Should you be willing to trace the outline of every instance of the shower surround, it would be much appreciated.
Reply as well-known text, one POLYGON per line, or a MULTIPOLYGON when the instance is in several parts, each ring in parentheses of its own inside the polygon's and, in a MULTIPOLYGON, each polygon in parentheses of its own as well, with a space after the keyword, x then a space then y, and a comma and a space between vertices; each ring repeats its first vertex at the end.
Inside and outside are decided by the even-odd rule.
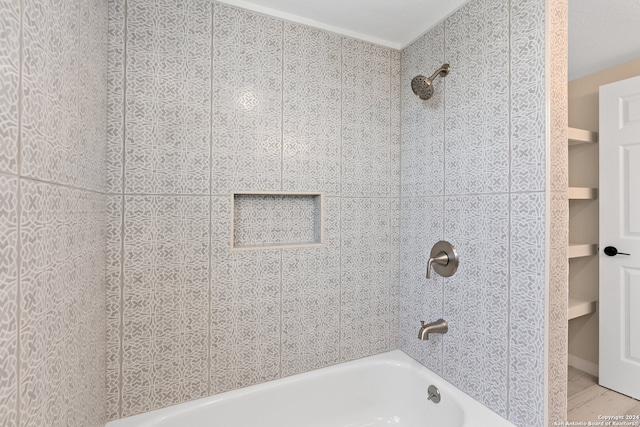
POLYGON ((402 60, 402 79, 404 84, 421 71, 435 69, 443 62, 451 63, 451 71, 445 79, 435 79, 435 96, 426 104, 414 95, 407 83, 402 86, 401 322, 401 349, 518 426, 542 426, 544 414, 545 263, 545 119, 544 11, 537 0, 476 0, 470 2, 404 50, 402 60), (446 279, 436 275, 429 280, 424 279, 424 256, 437 240, 447 240, 456 245, 460 258, 460 267, 455 275, 446 279), (416 320, 445 318, 449 325, 449 332, 426 343, 416 340, 416 320), (511 76, 528 76, 526 81, 511 76))
POLYGON ((399 347, 515 424, 531 427, 543 425, 545 393, 545 327, 546 115, 545 6, 541 0, 473 0, 401 52, 224 5, 200 1, 113 0, 110 4, 109 134, 108 363, 108 415, 113 419, 399 347), (325 244, 319 248, 230 251, 232 191, 323 192, 325 244), (462 263, 455 277, 423 279, 429 246, 443 238, 458 246, 462 263), (414 76, 437 69, 444 61, 452 64, 449 76, 435 81, 435 96, 425 103, 412 95, 409 83, 414 76), (426 343, 415 338, 420 320, 433 321, 441 316, 450 323, 450 332, 426 343))
POLYGON ((0 426, 100 426, 105 422, 105 281, 106 209, 105 182, 107 71, 107 3, 99 0, 70 0, 57 2, 0 1, 0 426))
MULTIPOLYGON (((400 150, 400 52, 208 1, 110 1, 108 186, 109 196, 107 387, 110 420, 396 348, 398 333, 400 150), (320 192, 324 194, 324 245, 313 248, 231 251, 231 192, 320 192)), ((256 221, 265 220, 266 205, 255 205, 256 221)), ((252 229, 267 229, 270 223, 251 223, 252 229)))

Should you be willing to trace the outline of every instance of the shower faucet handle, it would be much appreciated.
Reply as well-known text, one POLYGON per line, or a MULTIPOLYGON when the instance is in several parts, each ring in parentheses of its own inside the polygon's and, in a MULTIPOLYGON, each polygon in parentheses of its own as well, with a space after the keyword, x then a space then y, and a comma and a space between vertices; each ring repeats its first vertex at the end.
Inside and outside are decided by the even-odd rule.
POLYGON ((431 278, 431 268, 433 267, 436 273, 444 277, 451 277, 457 270, 459 262, 459 257, 455 248, 448 241, 438 241, 431 250, 427 264, 426 275, 427 280, 431 278))
POLYGON ((431 256, 428 260, 426 272, 426 279, 430 279, 431 274, 430 273, 432 266, 434 263, 438 265, 445 266, 447 266, 449 262, 449 257, 446 253, 442 251, 436 256, 431 256))

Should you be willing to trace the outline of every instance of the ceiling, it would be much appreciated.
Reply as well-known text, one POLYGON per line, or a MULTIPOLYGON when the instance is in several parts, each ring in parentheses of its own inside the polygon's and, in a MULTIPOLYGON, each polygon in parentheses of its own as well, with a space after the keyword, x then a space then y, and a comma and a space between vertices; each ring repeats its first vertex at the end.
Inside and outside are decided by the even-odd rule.
POLYGON ((621 64, 640 57, 640 1, 636 0, 569 0, 569 81, 621 64))
POLYGON ((402 49, 456 10, 469 0, 221 0, 221 2, 327 30, 396 49, 402 49))
MULTIPOLYGON (((402 49, 464 4, 469 0, 220 0, 221 2, 349 36, 396 49, 402 49)), ((573 80, 640 57, 640 0, 569 0, 569 80, 573 80)))

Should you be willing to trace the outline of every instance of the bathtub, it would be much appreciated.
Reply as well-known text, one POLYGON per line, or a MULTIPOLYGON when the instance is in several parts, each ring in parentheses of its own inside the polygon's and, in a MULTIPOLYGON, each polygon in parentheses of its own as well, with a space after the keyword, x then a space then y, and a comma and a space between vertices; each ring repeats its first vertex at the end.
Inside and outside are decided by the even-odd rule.
POLYGON ((106 427, 345 427, 369 427, 395 425, 406 427, 515 427, 399 350, 394 351, 252 386, 110 422, 106 427), (441 402, 436 404, 428 400, 427 388, 433 383, 441 393, 441 402))

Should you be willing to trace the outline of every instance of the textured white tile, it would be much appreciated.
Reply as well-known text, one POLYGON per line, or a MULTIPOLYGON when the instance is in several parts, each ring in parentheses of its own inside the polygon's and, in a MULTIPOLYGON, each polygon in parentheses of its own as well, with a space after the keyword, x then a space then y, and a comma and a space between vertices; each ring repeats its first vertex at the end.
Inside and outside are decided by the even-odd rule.
POLYGON ((544 2, 537 0, 514 0, 510 2, 511 53, 511 191, 544 191, 546 170, 545 159, 545 17, 544 2))
POLYGON ((367 356, 385 351, 389 349, 390 299, 391 235, 391 200, 382 198, 370 199, 357 199, 343 198, 341 209, 341 359, 343 361, 367 356), (363 332, 369 329, 374 324, 377 332, 374 338, 363 332))
POLYGON ((445 204, 445 239, 452 243, 459 253, 460 263, 458 271, 451 277, 444 280, 444 318, 449 324, 449 331, 444 337, 443 376, 486 406, 503 416, 507 415, 508 347, 509 237, 508 195, 489 195, 485 196, 469 196, 447 197, 445 204))
MULTIPOLYGON (((352 355, 382 351, 397 345, 389 338, 398 327, 398 200, 375 200, 371 203, 387 205, 383 224, 376 225, 388 240, 383 260, 377 244, 356 254, 369 262, 376 277, 384 277, 370 295, 365 289, 367 270, 349 278, 349 293, 341 293, 339 233, 340 229, 339 200, 328 197, 325 244, 318 248, 231 253, 231 192, 264 190, 323 191, 327 196, 340 196, 340 174, 348 174, 351 191, 364 195, 398 196, 400 139, 400 91, 400 53, 354 41, 346 41, 350 56, 343 55, 341 37, 219 4, 213 4, 213 25, 208 24, 209 7, 206 3, 137 0, 127 2, 127 29, 123 2, 112 0, 109 84, 114 88, 109 100, 109 191, 120 193, 124 179, 127 192, 208 193, 201 180, 212 170, 211 194, 221 195, 212 199, 210 309, 205 311, 211 330, 206 382, 209 393, 221 392, 337 362, 340 337, 353 337, 361 319, 339 331, 340 299, 348 294, 352 314, 373 311, 384 319, 385 337, 382 343, 351 343, 352 355), (342 85, 371 71, 376 71, 376 86, 366 90, 381 102, 366 102, 356 83, 349 89, 360 98, 346 97, 365 109, 342 116, 342 85), (314 318, 320 306, 325 335, 311 343, 296 333, 299 317, 314 318), (198 84, 209 74, 213 59, 211 116, 204 116, 201 101, 210 89, 198 84), (201 126, 212 126, 212 159, 202 145, 193 146, 192 134, 206 134, 201 126), (342 151, 341 136, 345 120, 350 122, 349 149, 342 151), (127 148, 125 177, 121 177, 123 139, 127 148), (348 156, 353 170, 342 170, 342 155, 348 156), (213 46, 213 52, 193 58, 195 52, 207 52, 213 46), (181 155, 187 145, 193 158, 181 155), (189 23, 196 28, 184 35, 189 23), (126 102, 120 85, 126 84, 126 102), (370 253, 379 258, 377 262, 369 260, 370 253), (123 58, 126 36, 127 59, 123 58)), ((201 207, 177 211, 173 205, 157 209, 157 217, 150 217, 141 205, 167 203, 180 197, 131 197, 124 206, 127 232, 157 235, 161 245, 119 253, 118 220, 122 207, 116 196, 111 204, 113 235, 109 235, 109 326, 108 410, 110 418, 132 414, 166 402, 180 402, 200 393, 199 365, 193 369, 191 388, 178 380, 182 370, 167 371, 183 347, 167 341, 171 334, 158 333, 153 347, 148 339, 150 331, 160 331, 155 319, 166 300, 150 308, 144 282, 164 265, 162 280, 178 280, 186 286, 195 286, 199 272, 178 269, 179 261, 156 263, 160 258, 185 252, 174 245, 179 241, 189 249, 200 240, 178 238, 201 220, 201 207), (134 351, 136 364, 125 365, 119 373, 119 346, 125 354, 134 351), (160 236, 157 221, 184 221, 160 236), (125 256, 125 278, 118 277, 118 257, 125 256), (119 302, 119 280, 124 280, 124 300, 119 302), (124 343, 119 343, 120 328, 124 328, 124 343), (120 309, 125 323, 118 327, 120 309)), ((349 241, 367 237, 369 212, 360 212, 358 227, 349 234, 349 241)), ((199 319, 189 340, 188 366, 194 352, 200 357, 199 319)), ((256 215, 250 215, 253 231, 262 231, 256 215)), ((126 247, 144 237, 125 240, 126 247)))
POLYGON ((230 252, 230 199, 226 197, 212 197, 211 238, 211 296, 210 319, 211 336, 210 357, 210 381, 211 393, 218 393, 274 379, 280 376, 280 357, 281 275, 281 250, 267 250, 230 252))
POLYGON ((562 193, 551 193, 551 216, 548 220, 550 229, 549 295, 548 316, 549 321, 548 334, 546 338, 549 350, 549 358, 546 362, 546 368, 549 373, 549 384, 548 399, 550 411, 549 420, 561 420, 567 409, 567 382, 563 379, 567 377, 568 331, 568 272, 569 268, 567 255, 568 247, 568 240, 569 204, 566 192, 562 193))
POLYGON ((65 184, 76 184, 73 167, 74 163, 91 159, 83 159, 74 151, 80 148, 78 142, 80 131, 77 125, 79 121, 79 67, 78 46, 79 26, 77 20, 79 9, 79 2, 65 2, 58 5, 39 2, 26 2, 24 6, 23 30, 22 109, 22 175, 65 184))
POLYGON ((106 384, 107 390, 106 403, 106 415, 109 420, 121 418, 120 398, 121 370, 121 354, 122 348, 121 335, 122 327, 121 323, 122 303, 121 299, 122 291, 122 236, 124 201, 124 195, 108 196, 107 201, 106 257, 106 322, 107 326, 106 341, 106 351, 107 355, 106 364, 106 384))
POLYGON ((194 0, 188 0, 184 2, 139 0, 127 8, 126 108, 125 112, 127 131, 125 142, 125 188, 127 193, 146 193, 201 194, 209 192, 209 180, 211 84, 211 3, 194 0))
POLYGON ((390 50, 385 48, 360 41, 344 38, 342 47, 342 196, 355 197, 389 196, 391 182, 390 99, 391 95, 390 78, 390 50))
MULTIPOLYGON (((543 193, 511 195, 510 283, 509 348, 509 419, 517 425, 542 426, 544 411, 544 378, 545 362, 544 358, 545 278, 545 197, 543 193)), ((566 382, 566 374, 562 380, 566 382)), ((565 255, 564 262, 568 262, 565 255)))
POLYGON ((96 193, 22 180, 21 207, 20 324, 20 418, 23 425, 58 425, 73 426, 100 425, 104 423, 105 383, 105 301, 103 297, 105 290, 105 197, 96 193))
POLYGON ((235 248, 303 244, 317 244, 321 242, 321 232, 320 228, 321 220, 321 196, 295 195, 270 195, 248 194, 234 194, 234 205, 233 244, 235 248))
POLYGON ((0 369, 2 373, 0 377, 0 424, 4 426, 17 426, 17 374, 18 370, 17 327, 18 308, 16 303, 18 290, 18 226, 17 179, 0 175, 0 314, 0 369))
POLYGON ((106 101, 107 94, 106 79, 106 53, 107 11, 104 2, 66 2, 62 5, 54 5, 47 3, 25 3, 23 23, 22 128, 22 174, 29 177, 100 191, 104 190, 106 101))
POLYGON ((568 0, 559 0, 549 3, 550 34, 551 38, 549 48, 551 56, 550 81, 550 138, 551 148, 550 152, 551 182, 551 191, 558 192, 565 192, 568 186, 568 146, 567 142, 568 122, 568 86, 567 82, 568 70, 568 0))
POLYGON ((78 24, 79 28, 78 51, 79 64, 78 101, 78 121, 75 125, 78 129, 78 139, 72 148, 71 154, 73 179, 72 183, 77 187, 94 189, 103 192, 106 187, 106 148, 107 126, 107 70, 108 2, 104 0, 87 0, 80 2, 78 24))
MULTIPOLYGON (((540 394, 544 369, 537 358, 529 364, 529 358, 538 356, 545 325, 539 325, 544 313, 533 324, 525 325, 527 318, 512 318, 530 303, 531 293, 541 291, 536 274, 544 275, 544 268, 532 273, 533 254, 544 258, 544 241, 528 240, 526 228, 544 224, 544 200, 541 215, 530 213, 540 207, 533 202, 544 195, 520 195, 512 197, 533 198, 520 210, 527 219, 516 219, 522 233, 509 239, 509 195, 489 195, 482 197, 447 197, 445 238, 457 246, 461 254, 461 267, 454 277, 444 280, 444 290, 434 297, 444 308, 444 318, 449 321, 450 332, 442 337, 444 360, 426 352, 413 338, 417 331, 411 322, 418 322, 425 309, 415 303, 424 299, 415 267, 430 249, 422 237, 411 234, 425 229, 434 211, 441 215, 441 206, 424 207, 424 202, 409 197, 436 195, 544 190, 545 168, 544 4, 534 0, 518 0, 509 4, 496 0, 473 0, 402 52, 402 174, 401 313, 402 348, 410 354, 445 377, 492 409, 522 425, 540 426, 545 396, 540 394), (411 91, 410 82, 416 74, 431 75, 443 62, 451 63, 451 73, 444 79, 436 78, 434 98, 427 101, 419 101, 411 91), (518 245, 519 258, 509 260, 509 244, 518 245), (507 348, 518 346, 513 359, 507 360, 507 348), (493 332, 488 336, 485 319, 491 319, 493 332), (523 377, 532 365, 535 369, 528 378, 523 377), (514 286, 517 298, 511 295, 509 286, 514 286)), ((553 166, 555 185, 563 186, 563 169, 553 166)), ((565 147, 558 145, 557 164, 562 164, 565 147)), ((535 301, 536 307, 543 308, 543 298, 535 301)), ((559 128, 563 113, 559 110, 557 121, 559 128)))
POLYGON ((445 79, 446 142, 445 147, 446 194, 505 192, 509 190, 509 64, 507 60, 509 51, 509 4, 501 0, 471 1, 446 20, 445 56, 451 67, 451 71, 445 79))
MULTIPOLYGON (((23 180, 21 186, 21 231, 20 366, 20 425, 99 426, 105 423, 105 298, 105 263, 105 231, 106 207, 104 195, 23 180)), ((102 1, 74 2, 59 4, 24 2, 22 18, 22 98, 21 171, 11 169, 17 150, 9 159, 7 169, 27 176, 102 192, 105 184, 107 3, 102 1)), ((18 62, 4 63, 5 51, 0 54, 0 68, 9 81, 1 83, 7 96, 8 116, 0 109, 4 137, 13 138, 17 129, 12 128, 12 90, 17 83, 6 66, 18 66, 18 62)), ((7 53, 16 48, 12 22, 17 17, 2 11, 3 29, 8 37, 7 53)), ((4 141, 0 139, 0 170, 5 170, 4 141)), ((15 425, 11 420, 1 419, 0 424, 15 425)), ((20 2, 8 2, 15 7, 20 2)))
POLYGON ((390 278, 390 298, 389 302, 390 310, 390 323, 389 328, 390 342, 389 349, 397 349, 401 348, 401 326, 400 319, 401 285, 400 252, 401 242, 401 219, 400 215, 401 209, 401 201, 398 197, 390 200, 390 253, 389 258, 390 278))
POLYGON ((287 191, 322 191, 331 196, 340 196, 341 134, 341 38, 337 35, 300 25, 284 22, 283 111, 283 189, 287 191))
POLYGON ((425 102, 412 93, 411 80, 418 75, 429 76, 445 62, 444 49, 444 25, 440 24, 409 46, 403 51, 401 88, 402 94, 402 126, 401 189, 403 197, 423 197, 443 194, 444 158, 444 118, 445 80, 439 78, 434 81, 434 96, 425 102))
POLYGON ((108 68, 107 91, 107 137, 106 166, 106 188, 108 192, 119 193, 123 192, 124 130, 124 123, 125 55, 125 6, 126 0, 108 0, 108 68))
POLYGON ((209 259, 209 201, 209 197, 145 196, 129 196, 125 198, 124 235, 124 254, 122 348, 122 417, 208 395, 207 374, 208 341, 209 259))
POLYGON ((324 216, 325 238, 323 246, 318 248, 286 249, 282 251, 282 376, 290 375, 334 364, 339 362, 340 274, 340 198, 326 198, 325 203, 324 216))
POLYGON ((281 160, 282 142, 282 31, 282 21, 215 3, 214 9, 213 60, 213 89, 212 194, 222 195, 232 191, 280 190, 282 170, 281 160))
POLYGON ((391 151, 390 158, 391 163, 390 165, 391 171, 389 195, 393 197, 400 197, 401 193, 401 164, 402 134, 401 130, 402 122, 402 53, 399 51, 391 50, 390 92, 391 96, 390 119, 390 147, 391 151))
POLYGON ((442 197, 432 197, 430 198, 406 198, 402 200, 401 213, 401 257, 400 266, 401 278, 400 301, 400 341, 402 350, 438 374, 442 374, 442 337, 436 334, 428 341, 418 340, 418 332, 420 328, 420 321, 431 322, 443 317, 443 278, 434 274, 430 280, 425 277, 427 262, 431 248, 435 243, 443 238, 443 218, 444 201, 442 197))
POLYGON ((6 1, 0 4, 0 25, 3 29, 3 35, 0 47, 0 86, 2 90, 0 97, 0 172, 18 173, 17 157, 18 153, 18 133, 19 111, 18 112, 20 57, 20 3, 15 1, 6 1))

